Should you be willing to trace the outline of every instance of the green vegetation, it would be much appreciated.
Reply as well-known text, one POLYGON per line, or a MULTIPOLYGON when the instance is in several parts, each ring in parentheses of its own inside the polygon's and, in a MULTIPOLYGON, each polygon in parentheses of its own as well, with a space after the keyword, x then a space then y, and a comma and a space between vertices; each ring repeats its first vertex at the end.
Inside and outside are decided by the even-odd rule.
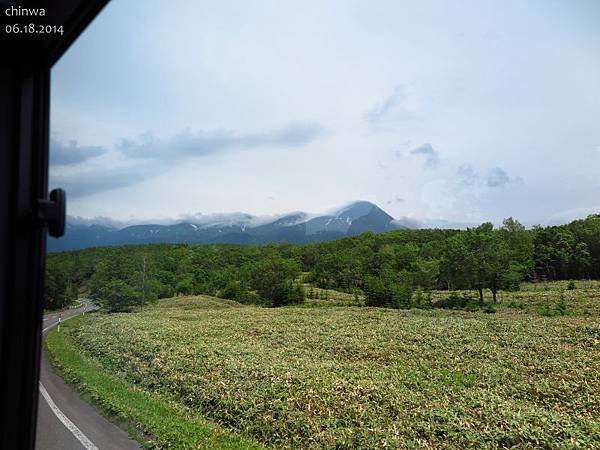
POLYGON ((230 432, 217 425, 206 420, 194 412, 178 403, 169 401, 158 394, 149 392, 133 386, 116 373, 109 373, 103 370, 96 361, 81 353, 72 340, 71 333, 80 327, 80 318, 73 318, 62 325, 61 332, 51 331, 46 341, 47 347, 52 356, 55 367, 67 381, 76 386, 85 398, 114 420, 119 422, 147 448, 196 448, 220 450, 259 449, 263 447, 249 439, 230 432))
POLYGON ((78 288, 72 280, 72 275, 66 272, 54 264, 50 263, 47 267, 45 281, 45 309, 54 310, 70 306, 77 302, 78 294, 78 288))
MULTIPOLYGON (((405 310, 359 307, 300 308, 263 308, 205 296, 164 299, 136 314, 92 314, 64 328, 66 333, 51 335, 49 346, 61 366, 75 372, 79 385, 111 409, 157 437, 157 447, 176 447, 194 428, 152 426, 154 420, 170 421, 190 413, 206 417, 227 429, 276 448, 549 448, 594 448, 600 440, 600 286, 579 284, 575 290, 564 290, 562 284, 530 284, 501 298, 495 314, 437 309, 405 310), (566 315, 543 316, 541 310, 549 298, 562 299, 568 305, 566 315), (68 356, 80 359, 65 361, 60 345, 69 344, 68 356), (112 393, 111 389, 129 389, 133 394, 112 393), (523 304, 522 308, 508 306, 513 302, 523 304), (140 404, 138 398, 157 404, 140 404)), ((432 292, 433 302, 449 293, 432 292)), ((202 431, 206 429, 201 419, 194 419, 202 431)), ((335 291, 319 290, 320 295, 333 295, 335 291)), ((339 294, 349 300, 353 294, 339 294)), ((479 304, 478 294, 471 297, 479 304)))
POLYGON ((600 214, 567 225, 527 230, 510 217, 499 230, 487 223, 469 230, 402 230, 305 245, 275 244, 262 246, 166 244, 99 248, 49 255, 47 308, 59 307, 72 301, 78 290, 104 307, 102 312, 71 323, 60 336, 53 334, 47 343, 61 371, 87 396, 151 441, 148 445, 161 448, 243 448, 259 443, 273 448, 594 448, 600 441, 600 280, 600 214))
POLYGON ((483 307, 486 292, 490 292, 495 303, 502 291, 517 290, 521 281, 539 282, 549 280, 600 279, 600 214, 565 225, 527 230, 512 218, 506 219, 501 229, 494 229, 490 222, 469 230, 399 230, 380 234, 368 233, 355 237, 306 245, 274 244, 263 246, 214 245, 149 245, 99 248, 50 255, 48 262, 47 308, 57 307, 67 302, 68 283, 83 289, 100 304, 113 311, 125 310, 170 296, 204 294, 233 300, 246 304, 281 306, 303 302, 306 296, 301 280, 321 289, 335 289, 364 298, 366 305, 405 308, 437 306, 429 301, 433 290, 471 290, 478 294, 478 306, 483 307), (303 271, 303 280, 298 279, 303 271))

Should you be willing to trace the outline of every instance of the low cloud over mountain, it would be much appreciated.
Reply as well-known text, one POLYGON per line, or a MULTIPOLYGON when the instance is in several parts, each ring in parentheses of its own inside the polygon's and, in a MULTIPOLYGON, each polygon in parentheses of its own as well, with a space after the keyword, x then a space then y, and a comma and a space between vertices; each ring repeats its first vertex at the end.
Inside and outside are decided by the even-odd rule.
POLYGON ((80 249, 85 247, 154 243, 217 243, 260 244, 270 242, 304 243, 327 240, 331 240, 363 233, 367 231, 380 232, 407 227, 372 203, 365 201, 357 201, 329 214, 314 216, 301 212, 293 213, 273 218, 267 219, 241 213, 189 216, 187 220, 172 224, 144 224, 132 225, 121 228, 104 218, 98 221, 75 218, 68 220, 65 236, 59 239, 49 239, 47 249, 51 252, 80 249))

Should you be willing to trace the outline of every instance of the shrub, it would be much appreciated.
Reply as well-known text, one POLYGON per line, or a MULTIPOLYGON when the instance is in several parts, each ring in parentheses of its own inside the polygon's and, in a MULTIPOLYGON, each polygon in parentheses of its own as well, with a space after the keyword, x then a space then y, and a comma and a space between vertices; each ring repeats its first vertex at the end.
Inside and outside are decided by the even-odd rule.
POLYGON ((496 313, 496 311, 495 307, 491 304, 487 304, 483 307, 482 311, 486 313, 491 314, 496 313))
POLYGON ((389 273, 385 273, 381 276, 377 277, 367 277, 365 284, 365 300, 367 306, 384 307, 389 307, 401 309, 411 308, 412 304, 412 296, 413 292, 411 284, 406 280, 401 280, 389 273))
POLYGON ((239 281, 231 280, 223 289, 218 292, 218 297, 236 301, 243 304, 264 305, 264 300, 255 292, 249 290, 239 281))
POLYGON ((424 309, 428 309, 432 307, 431 296, 431 292, 425 293, 422 288, 418 287, 414 292, 412 296, 412 303, 414 307, 424 309))
POLYGON ((508 305, 509 308, 519 309, 523 310, 524 309, 524 305, 522 301, 520 301, 512 300, 508 305))
POLYGON ((470 312, 475 312, 479 310, 480 308, 478 304, 474 302, 470 302, 465 306, 464 310, 470 312))
POLYGON ((230 299, 238 302, 242 294, 243 289, 240 282, 236 280, 230 280, 225 286, 224 288, 219 291, 217 296, 221 298, 230 299))
POLYGON ((554 310, 555 310, 557 314, 555 315, 565 315, 567 311, 567 305, 565 297, 564 291, 560 290, 559 297, 555 305, 554 310))
POLYGON ((407 309, 413 306, 412 299, 412 288, 409 283, 404 282, 402 283, 398 283, 392 286, 392 303, 388 306, 398 309, 407 309))
POLYGON ((552 307, 547 303, 539 310, 539 314, 545 316, 562 316, 567 314, 567 303, 565 298, 564 291, 561 290, 559 296, 559 297, 555 303, 552 307))
POLYGON ((303 286, 300 284, 294 283, 290 283, 288 287, 287 302, 286 304, 297 304, 305 302, 305 294, 303 286))
POLYGON ((389 288, 385 284, 380 277, 368 277, 365 281, 365 297, 367 306, 382 307, 391 303, 392 297, 392 293, 389 288))
POLYGON ((432 305, 436 308, 453 309, 462 309, 466 307, 470 303, 474 303, 475 301, 470 295, 466 293, 460 294, 456 292, 452 292, 447 298, 439 300, 432 305))

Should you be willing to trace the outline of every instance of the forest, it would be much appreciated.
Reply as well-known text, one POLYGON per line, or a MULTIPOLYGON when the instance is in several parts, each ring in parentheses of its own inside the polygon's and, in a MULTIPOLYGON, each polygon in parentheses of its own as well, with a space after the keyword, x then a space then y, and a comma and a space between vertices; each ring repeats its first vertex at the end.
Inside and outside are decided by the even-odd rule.
POLYGON ((398 230, 377 234, 371 232, 338 240, 302 245, 281 243, 253 246, 222 244, 210 245, 159 244, 91 248, 77 251, 50 254, 47 259, 45 300, 47 309, 63 308, 74 302, 79 295, 89 297, 110 311, 124 311, 172 296, 205 294, 244 303, 274 307, 303 302, 306 294, 303 282, 319 288, 332 289, 364 296, 366 305, 399 308, 447 307, 448 302, 467 302, 454 296, 433 302, 431 290, 472 290, 475 303, 483 307, 485 290, 490 290, 494 303, 500 291, 518 290, 521 282, 584 279, 600 279, 600 213, 564 225, 526 228, 513 218, 505 219, 498 229, 488 222, 466 230, 430 229, 414 230, 398 230))

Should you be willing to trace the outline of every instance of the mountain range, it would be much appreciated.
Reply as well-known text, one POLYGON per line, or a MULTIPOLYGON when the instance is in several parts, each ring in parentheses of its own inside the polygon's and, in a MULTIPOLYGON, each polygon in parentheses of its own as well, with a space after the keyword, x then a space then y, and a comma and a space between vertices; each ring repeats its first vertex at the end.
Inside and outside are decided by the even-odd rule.
POLYGON ((184 221, 170 225, 146 224, 127 226, 122 228, 94 223, 81 224, 68 217, 65 235, 58 239, 48 238, 48 252, 54 252, 72 250, 90 247, 154 243, 203 243, 261 244, 271 242, 305 243, 336 239, 360 234, 367 231, 378 232, 410 228, 398 221, 374 204, 366 201, 357 201, 329 214, 316 216, 301 212, 284 215, 265 222, 252 215, 236 213, 216 216, 211 220, 184 221))

